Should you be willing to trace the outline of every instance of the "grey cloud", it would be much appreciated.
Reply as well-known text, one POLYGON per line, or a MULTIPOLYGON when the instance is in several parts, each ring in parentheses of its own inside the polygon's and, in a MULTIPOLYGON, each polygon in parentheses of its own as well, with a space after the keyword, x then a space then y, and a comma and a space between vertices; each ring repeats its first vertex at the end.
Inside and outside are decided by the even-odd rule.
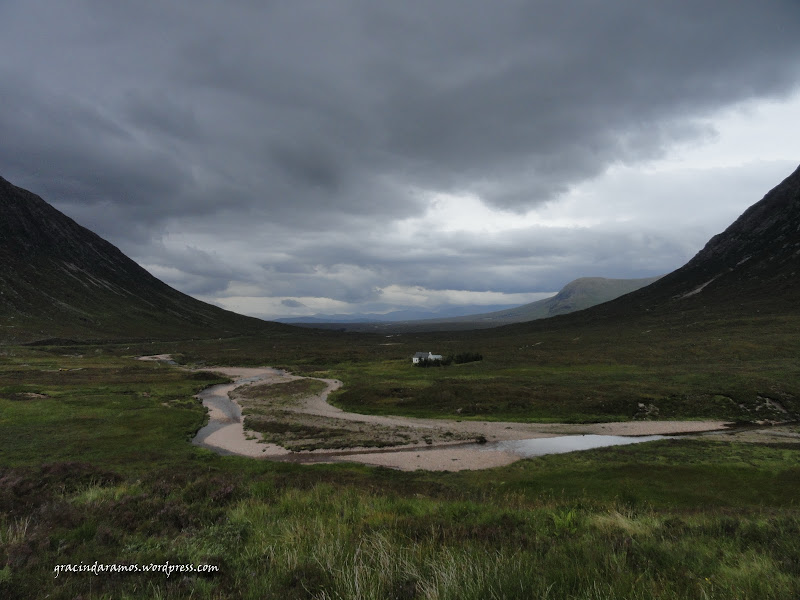
POLYGON ((301 302, 294 300, 289 299, 285 299, 281 301, 281 305, 292 308, 301 308, 306 306, 301 302))
POLYGON ((310 186, 332 194, 338 192, 342 184, 343 170, 335 157, 335 152, 330 149, 319 146, 288 143, 274 143, 269 153, 278 170, 283 172, 298 185, 310 186))
POLYGON ((131 247, 131 255, 136 257, 139 262, 154 271, 156 276, 170 280, 186 293, 198 295, 212 295, 223 294, 231 283, 236 282, 253 283, 252 272, 248 267, 236 262, 236 256, 221 256, 217 253, 188 245, 166 247, 160 244, 131 247))
POLYGON ((586 276, 643 277, 666 273, 686 262, 714 234, 722 230, 751 202, 765 191, 764 182, 772 182, 792 167, 786 164, 774 166, 774 174, 756 179, 756 167, 723 172, 691 172, 678 179, 668 173, 650 183, 639 174, 624 186, 616 179, 607 184, 610 199, 626 193, 634 195, 625 202, 635 207, 637 195, 654 194, 651 210, 665 208, 651 219, 638 219, 636 227, 611 222, 593 228, 535 227, 489 234, 459 232, 444 234, 421 230, 406 240, 371 235, 352 230, 297 236, 291 230, 269 229, 271 260, 260 261, 258 252, 242 262, 238 278, 257 284, 266 295, 297 297, 320 297, 366 305, 377 311, 383 308, 378 290, 391 284, 439 290, 497 291, 507 293, 527 293, 533 291, 555 291, 573 279, 586 276), (706 201, 711 198, 725 199, 715 209, 706 201), (695 207, 691 215, 684 215, 684 206, 695 207), (707 212, 700 221, 695 218, 701 210, 707 212))
POLYGON ((497 291, 507 293, 522 293, 557 290, 570 280, 589 275, 612 277, 643 277, 666 272, 688 259, 697 247, 684 245, 653 230, 629 234, 558 228, 541 228, 537 227, 502 236, 454 235, 441 240, 413 240, 419 252, 412 254, 403 247, 388 248, 358 243, 344 236, 336 240, 328 238, 315 245, 303 245, 292 252, 301 265, 314 264, 313 268, 301 269, 276 261, 272 264, 248 271, 250 280, 267 290, 266 296, 323 297, 351 303, 367 303, 380 301, 380 289, 393 284, 410 287, 419 286, 432 290, 497 291))
POLYGON ((674 145, 715 135, 701 119, 720 108, 755 98, 781 98, 797 88, 800 77, 800 6, 796 1, 622 0, 611 3, 508 0, 490 3, 481 0, 294 2, 146 1, 126 4, 91 1, 70 5, 33 0, 0 3, 0 174, 40 194, 147 264, 175 267, 183 289, 210 295, 235 281, 261 286, 265 293, 284 296, 319 295, 356 302, 372 300, 387 283, 459 289, 553 290, 574 275, 632 276, 675 267, 695 242, 695 234, 643 232, 638 239, 620 231, 528 231, 499 239, 433 233, 394 243, 380 235, 391 222, 422 213, 426 205, 418 190, 476 194, 496 206, 519 211, 557 201, 567 191, 619 164, 632 165, 658 157, 674 145), (244 262, 221 251, 217 258, 171 250, 159 241, 175 232, 238 243, 253 254, 244 262), (263 246, 264 261, 252 249, 263 246))
MULTIPOLYGON (((633 3, 599 6, 595 3, 538 3, 527 11, 500 11, 484 16, 485 29, 460 25, 470 10, 468 6, 453 23, 453 34, 422 45, 426 60, 409 64, 401 51, 382 58, 387 79, 399 72, 406 75, 388 99, 393 144, 405 155, 416 157, 424 172, 434 163, 456 171, 461 184, 499 169, 527 167, 543 181, 540 194, 527 197, 528 204, 548 197, 548 191, 557 192, 564 184, 599 173, 610 161, 632 161, 657 154, 677 136, 684 137, 686 116, 699 115, 711 108, 749 95, 785 93, 796 81, 798 44, 786 22, 797 21, 797 7, 786 4, 763 11, 739 2, 722 10, 718 3, 633 3), (491 30, 493 44, 477 44, 473 50, 465 41, 491 30), (455 40, 455 56, 443 48, 455 40), (760 44, 775 47, 775 55, 760 44), (429 52, 434 44, 443 52, 429 52), (473 65, 493 64, 481 70, 473 65)), ((438 173, 427 173, 435 181, 438 173)))
MULTIPOLYGON (((37 70, 63 87, 68 76, 74 76, 71 93, 113 115, 124 134, 159 142, 156 148, 130 140, 108 157, 88 151, 94 140, 72 135, 70 148, 53 146, 47 161, 57 170, 109 172, 108 181, 86 182, 84 193, 124 204, 134 179, 142 188, 141 198, 178 198, 185 208, 214 212, 214 201, 191 184, 198 169, 221 185, 232 178, 242 189, 244 204, 267 203, 281 219, 293 220, 285 206, 351 215, 364 210, 366 193, 374 215, 398 215, 397 199, 358 183, 380 174, 430 188, 481 192, 496 205, 520 208, 549 200, 576 182, 593 177, 616 161, 632 162, 657 156, 674 141, 697 135, 690 121, 711 109, 749 97, 784 95, 797 84, 800 43, 791 24, 800 23, 797 3, 780 1, 758 6, 747 2, 620 2, 601 6, 594 2, 485 3, 443 0, 434 4, 357 2, 285 4, 139 3, 135 9, 95 2, 90 21, 79 7, 57 23, 46 20, 39 25, 69 49, 42 44, 16 54, 21 72, 37 70), (71 164, 72 152, 88 154, 86 163, 71 164), (56 53, 74 54, 66 67, 56 53), (96 94, 100 81, 115 91, 96 94), (163 156, 171 137, 174 154, 163 156), (141 156, 130 163, 128 152, 141 156)), ((5 24, 7 44, 30 46, 17 30, 32 18, 15 4, 5 24)), ((28 176, 42 164, 34 149, 22 147, 14 170, 28 176)), ((48 135, 66 136, 75 131, 68 116, 48 128, 48 135)), ((54 106, 34 106, 37 115, 52 115, 54 106)), ((44 131, 25 132, 44 145, 44 131)))
POLYGON ((90 206, 105 203, 128 208, 137 215, 135 221, 157 221, 163 214, 163 207, 179 203, 181 189, 186 183, 186 173, 182 165, 165 151, 143 147, 131 132, 90 104, 34 85, 26 85, 17 75, 0 70, 7 85, 0 90, 4 109, 0 113, 0 138, 14 142, 0 146, 0 162, 32 189, 56 203, 90 206), (162 210, 150 211, 158 205, 162 210))
POLYGON ((209 144, 213 141, 205 132, 190 97, 178 97, 167 90, 159 89, 157 90, 131 90, 122 101, 122 113, 133 128, 147 132, 151 135, 156 136, 162 144, 170 145, 170 138, 180 141, 209 144))

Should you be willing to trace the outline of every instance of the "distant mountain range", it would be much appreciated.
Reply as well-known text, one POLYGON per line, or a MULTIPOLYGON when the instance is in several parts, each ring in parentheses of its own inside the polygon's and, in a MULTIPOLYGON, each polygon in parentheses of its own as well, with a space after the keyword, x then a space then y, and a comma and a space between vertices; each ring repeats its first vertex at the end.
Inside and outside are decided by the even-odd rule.
MULTIPOLYGON (((293 326, 242 316, 191 298, 161 282, 106 241, 53 208, 41 198, 0 178, 0 343, 24 343, 62 338, 107 340, 122 339, 184 339, 194 337, 218 337, 259 333, 293 332, 293 326)), ((790 314, 800 313, 800 287, 796 278, 800 269, 800 167, 711 241, 686 265, 662 278, 631 280, 588 278, 572 281, 554 297, 519 307, 465 317, 414 323, 414 330, 438 330, 498 326, 513 322, 513 327, 554 327, 634 318, 638 315, 676 315, 700 311, 714 319, 737 318, 757 313, 790 314)), ((380 330, 381 324, 363 324, 370 330, 380 330)))
POLYGON ((585 277, 574 280, 566 285, 553 297, 509 309, 437 321, 442 324, 459 323, 482 327, 489 327, 546 318, 582 310, 610 301, 649 285, 658 280, 660 276, 646 278, 628 279, 614 279, 598 277, 585 277))
POLYGON ((0 177, 0 326, 0 341, 21 343, 51 338, 108 339, 136 339, 156 337, 180 339, 203 336, 219 337, 247 333, 281 326, 230 312, 197 300, 174 289, 153 276, 111 244, 55 209, 37 195, 15 186, 0 177))
POLYGON ((321 328, 345 329, 351 331, 372 331, 385 329, 395 331, 426 331, 488 328, 545 318, 581 310, 615 299, 657 281, 659 277, 632 279, 612 279, 597 277, 578 278, 567 284, 554 296, 528 304, 486 312, 449 317, 439 317, 432 315, 418 315, 405 310, 385 315, 339 316, 333 315, 321 315, 279 320, 282 322, 321 328))
POLYGON ((486 306, 482 305, 473 305, 450 307, 436 311, 428 310, 417 310, 409 309, 393 311, 386 313, 329 314, 316 314, 308 316, 288 317, 275 318, 276 322, 302 324, 325 323, 363 323, 396 322, 458 318, 464 315, 469 315, 476 311, 500 311, 514 308, 518 305, 511 304, 486 306))

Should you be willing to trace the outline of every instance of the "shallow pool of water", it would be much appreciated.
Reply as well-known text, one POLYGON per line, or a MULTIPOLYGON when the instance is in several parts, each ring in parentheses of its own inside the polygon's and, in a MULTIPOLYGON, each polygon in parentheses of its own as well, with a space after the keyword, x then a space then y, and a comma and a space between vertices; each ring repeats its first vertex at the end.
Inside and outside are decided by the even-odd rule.
POLYGON ((622 436, 586 434, 588 435, 577 435, 506 441, 488 443, 480 446, 481 450, 508 452, 524 458, 553 454, 558 454, 610 446, 633 444, 664 439, 671 436, 654 435, 646 436, 622 436))

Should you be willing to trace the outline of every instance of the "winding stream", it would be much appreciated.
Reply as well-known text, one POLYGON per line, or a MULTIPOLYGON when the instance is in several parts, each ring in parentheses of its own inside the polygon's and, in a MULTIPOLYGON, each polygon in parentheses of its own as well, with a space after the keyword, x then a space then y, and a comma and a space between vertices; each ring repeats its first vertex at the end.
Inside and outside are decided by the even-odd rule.
POLYGON ((496 450, 511 453, 522 458, 529 458, 551 454, 558 454, 618 445, 626 445, 658 440, 669 439, 670 436, 659 435, 635 436, 584 434, 586 435, 577 435, 504 441, 486 444, 488 450, 496 450))
POLYGON ((310 414, 347 419, 364 423, 408 427, 429 431, 433 428, 448 428, 484 437, 490 442, 481 444, 460 442, 375 449, 357 448, 292 452, 280 446, 258 441, 258 434, 244 430, 241 407, 229 397, 229 393, 240 386, 258 382, 281 381, 298 378, 276 369, 264 367, 260 368, 209 368, 205 370, 221 373, 233 378, 233 383, 210 386, 197 396, 209 410, 209 423, 199 430, 192 443, 220 453, 299 463, 356 462, 405 470, 451 470, 480 469, 506 465, 523 458, 617 445, 640 443, 664 439, 666 434, 672 434, 725 429, 723 422, 645 422, 580 425, 455 421, 364 415, 345 412, 327 403, 327 393, 341 384, 337 381, 325 380, 329 387, 322 395, 308 399, 301 410, 310 414))
POLYGON ((200 429, 192 441, 193 444, 210 449, 220 454, 231 454, 255 457, 274 457, 287 456, 292 453, 277 445, 260 443, 255 435, 249 435, 244 431, 241 407, 229 398, 229 393, 238 387, 282 376, 282 371, 267 368, 251 369, 240 369, 206 369, 210 371, 223 373, 234 378, 234 383, 214 385, 203 390, 196 397, 200 399, 209 412, 209 423, 200 429))

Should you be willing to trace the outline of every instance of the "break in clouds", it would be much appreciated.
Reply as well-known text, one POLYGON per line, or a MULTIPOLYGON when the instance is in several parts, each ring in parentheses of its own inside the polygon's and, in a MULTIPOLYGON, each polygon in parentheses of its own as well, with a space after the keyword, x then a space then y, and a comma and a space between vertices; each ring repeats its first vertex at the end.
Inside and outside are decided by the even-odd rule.
MULTIPOLYGON (((642 277, 672 271, 797 166, 797 146, 765 157, 750 138, 713 156, 720 116, 733 109, 757 119, 763 102, 790 102, 800 82, 800 6, 793 0, 758 3, 746 1, 485 2, 460 0, 414 1, 225 2, 195 1, 117 3, 78 1, 11 0, 0 5, 0 175, 36 193, 115 244, 161 278, 181 290, 232 309, 267 317, 318 312, 363 312, 457 304, 522 304, 581 276, 642 277), (713 149, 707 164, 657 168, 676 156, 704 147, 713 149)), ((777 130, 792 139, 798 119, 777 130)))

